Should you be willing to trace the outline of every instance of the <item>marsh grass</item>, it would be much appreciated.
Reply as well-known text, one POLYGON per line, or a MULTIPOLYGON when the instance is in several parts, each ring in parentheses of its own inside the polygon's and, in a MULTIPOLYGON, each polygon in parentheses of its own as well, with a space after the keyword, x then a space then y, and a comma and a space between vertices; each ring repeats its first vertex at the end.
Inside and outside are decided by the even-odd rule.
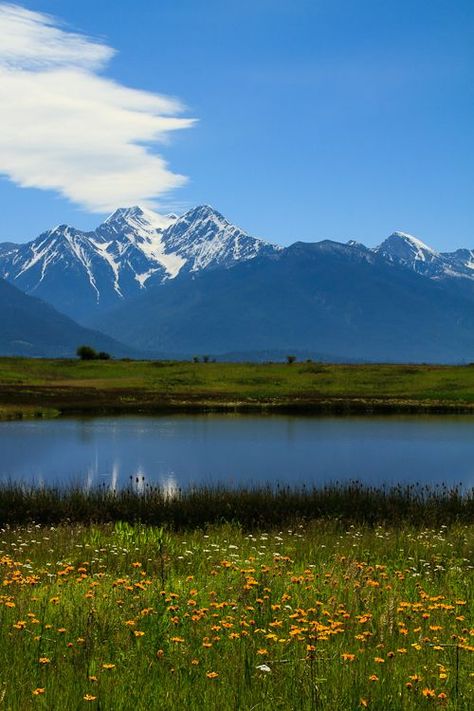
POLYGON ((5 527, 0 534, 0 565, 3 581, 0 597, 0 707, 11 711, 89 709, 121 711, 158 709, 215 710, 347 711, 364 708, 393 711, 431 708, 470 711, 474 697, 473 560, 474 526, 458 524, 434 526, 372 526, 322 520, 250 531, 234 523, 183 531, 123 522, 113 524, 5 527))
POLYGON ((138 522, 175 529, 193 528, 222 523, 236 523, 247 529, 275 527, 317 519, 341 520, 348 523, 402 525, 438 525, 459 522, 474 523, 474 490, 464 490, 460 487, 410 485, 387 487, 369 487, 357 482, 329 485, 322 487, 288 487, 272 486, 249 488, 202 487, 172 490, 149 485, 141 479, 124 489, 112 490, 106 486, 88 489, 79 487, 71 488, 25 486, 13 483, 0 485, 0 525, 29 523, 54 524, 65 522, 83 523, 138 522))

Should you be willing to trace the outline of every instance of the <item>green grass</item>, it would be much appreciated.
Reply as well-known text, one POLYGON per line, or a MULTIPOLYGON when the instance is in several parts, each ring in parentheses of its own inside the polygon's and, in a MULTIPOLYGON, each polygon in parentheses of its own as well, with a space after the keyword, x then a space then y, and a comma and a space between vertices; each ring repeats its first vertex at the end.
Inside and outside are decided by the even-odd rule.
POLYGON ((5 528, 0 534, 0 565, 4 582, 0 596, 0 707, 13 711, 32 709, 170 710, 349 711, 366 708, 382 711, 408 711, 427 708, 470 711, 474 697, 473 654, 474 526, 456 524, 431 528, 403 526, 365 527, 339 522, 315 522, 249 532, 234 524, 179 532, 122 523, 113 525, 5 528))
POLYGON ((0 418, 22 415, 61 413, 96 413, 223 410, 243 411, 248 410, 316 412, 413 412, 474 411, 474 366, 372 365, 336 365, 312 363, 278 364, 194 363, 165 361, 92 361, 3 358, 0 362, 0 418))

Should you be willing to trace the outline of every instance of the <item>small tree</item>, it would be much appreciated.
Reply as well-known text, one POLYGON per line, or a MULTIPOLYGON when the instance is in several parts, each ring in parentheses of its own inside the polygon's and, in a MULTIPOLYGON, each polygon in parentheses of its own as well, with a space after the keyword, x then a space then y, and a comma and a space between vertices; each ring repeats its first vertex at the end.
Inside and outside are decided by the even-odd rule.
POLYGON ((97 356, 98 359, 101 360, 107 360, 111 359, 111 355, 109 353, 102 351, 100 351, 97 356))
POLYGON ((193 356, 192 361, 194 363, 199 363, 199 359, 200 360, 198 356, 193 356))
POLYGON ((80 345, 76 351, 76 355, 82 360, 95 360, 98 356, 97 352, 91 347, 87 345, 80 345))
POLYGON ((208 363, 210 359, 209 355, 203 355, 202 359, 203 361, 203 363, 208 363))
POLYGON ((290 365, 294 363, 296 360, 296 356, 292 355, 287 355, 286 360, 287 358, 287 363, 290 365))

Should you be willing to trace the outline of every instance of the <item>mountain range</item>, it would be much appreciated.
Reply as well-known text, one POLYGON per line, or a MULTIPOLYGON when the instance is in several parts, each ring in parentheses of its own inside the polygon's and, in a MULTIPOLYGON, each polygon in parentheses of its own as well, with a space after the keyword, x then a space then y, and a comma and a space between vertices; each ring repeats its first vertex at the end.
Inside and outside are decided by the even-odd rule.
MULTIPOLYGON (((338 360, 458 362, 474 359, 474 250, 464 249, 440 254, 408 233, 394 232, 375 249, 353 241, 344 244, 328 240, 312 243, 297 242, 286 248, 253 237, 231 223, 210 206, 198 206, 180 216, 159 214, 137 207, 118 209, 94 231, 84 232, 63 224, 24 244, 0 243, 0 276, 36 304, 46 302, 54 308, 55 319, 62 314, 88 328, 104 333, 116 342, 101 349, 123 351, 127 346, 146 354, 165 353, 184 356, 207 353, 222 357, 232 351, 242 358, 294 352, 338 360)), ((0 289, 0 314, 6 310, 0 289)), ((24 341, 28 341, 28 325, 24 322, 24 341)), ((1 353, 6 350, 0 339, 1 353)))
POLYGON ((83 232, 67 225, 59 225, 26 244, 16 245, 9 243, 0 244, 0 275, 27 293, 44 299, 60 310, 83 323, 89 323, 96 313, 105 311, 136 296, 150 287, 184 275, 215 268, 226 268, 261 254, 271 254, 281 249, 250 236, 230 223, 219 213, 208 206, 200 206, 179 217, 172 215, 162 216, 152 211, 135 207, 117 210, 93 232, 83 232))

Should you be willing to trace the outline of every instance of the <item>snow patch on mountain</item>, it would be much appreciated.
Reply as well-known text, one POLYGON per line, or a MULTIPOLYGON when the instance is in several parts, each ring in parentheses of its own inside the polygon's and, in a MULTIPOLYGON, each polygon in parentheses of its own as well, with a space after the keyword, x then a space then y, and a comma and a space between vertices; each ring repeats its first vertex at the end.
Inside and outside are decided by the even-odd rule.
POLYGON ((99 256, 107 262, 111 269, 113 274, 113 285, 114 289, 119 296, 124 297, 120 288, 120 264, 109 251, 113 241, 105 242, 91 239, 91 243, 95 248, 99 256))

